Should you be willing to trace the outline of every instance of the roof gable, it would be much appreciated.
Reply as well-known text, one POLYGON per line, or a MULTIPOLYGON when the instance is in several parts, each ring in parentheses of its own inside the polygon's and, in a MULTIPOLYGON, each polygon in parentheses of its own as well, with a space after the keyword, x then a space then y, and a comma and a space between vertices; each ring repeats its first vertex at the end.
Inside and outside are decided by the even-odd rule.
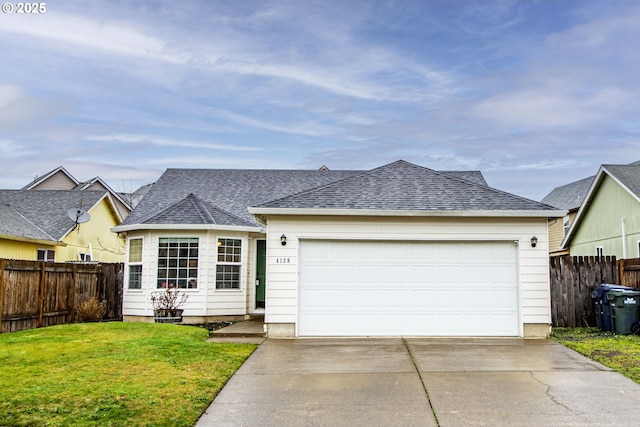
POLYGON ((35 189, 42 190, 70 190, 75 188, 79 183, 64 167, 60 166, 40 177, 37 177, 29 184, 22 188, 22 190, 31 190, 35 189))
POLYGON ((609 177, 640 203, 640 163, 636 162, 628 165, 602 165, 594 178, 575 218, 561 245, 562 249, 566 249, 575 235, 594 198, 599 190, 602 183, 605 177, 609 177))
POLYGON ((520 197, 445 173, 438 172, 400 160, 396 162, 329 184, 259 205, 258 208, 299 209, 351 209, 413 211, 503 211, 507 210, 534 211, 549 211, 554 209, 547 205, 520 197))
POLYGON ((210 204, 203 201, 194 195, 190 193, 188 196, 149 218, 141 222, 144 224, 204 224, 252 226, 255 225, 215 207, 210 204))

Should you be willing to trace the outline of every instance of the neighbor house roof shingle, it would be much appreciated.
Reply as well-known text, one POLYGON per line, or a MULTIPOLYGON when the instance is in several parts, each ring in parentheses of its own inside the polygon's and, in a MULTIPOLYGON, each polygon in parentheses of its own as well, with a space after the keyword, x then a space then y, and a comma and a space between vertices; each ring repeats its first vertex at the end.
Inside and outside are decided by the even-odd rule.
POLYGON ((590 176, 590 177, 557 187, 541 200, 541 202, 558 208, 570 210, 578 208, 582 203, 592 183, 595 176, 590 176))
POLYGON ((640 166, 637 162, 629 165, 603 165, 602 167, 607 170, 612 177, 617 180, 636 196, 640 198, 640 166))
POLYGON ((74 221, 70 219, 67 213, 70 208, 82 208, 87 211, 97 203, 105 196, 106 192, 97 191, 49 190, 34 191, 24 190, 0 190, 0 223, 4 223, 2 228, 9 233, 4 234, 23 238, 60 241, 75 225, 74 221))

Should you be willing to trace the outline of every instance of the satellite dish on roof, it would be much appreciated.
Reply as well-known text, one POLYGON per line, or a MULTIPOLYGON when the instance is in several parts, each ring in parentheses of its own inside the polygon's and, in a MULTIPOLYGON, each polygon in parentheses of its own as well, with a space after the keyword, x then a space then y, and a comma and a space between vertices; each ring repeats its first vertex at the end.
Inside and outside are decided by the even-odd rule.
POLYGON ((72 208, 67 211, 69 218, 77 224, 85 223, 89 221, 90 219, 90 214, 84 210, 79 208, 72 208))

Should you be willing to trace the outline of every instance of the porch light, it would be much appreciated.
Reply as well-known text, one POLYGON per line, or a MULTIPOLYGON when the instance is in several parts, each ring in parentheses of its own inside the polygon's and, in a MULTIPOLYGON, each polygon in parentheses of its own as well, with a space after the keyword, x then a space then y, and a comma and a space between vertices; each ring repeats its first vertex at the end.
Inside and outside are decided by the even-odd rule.
POLYGON ((537 245, 538 240, 536 236, 534 235, 531 239, 531 245, 534 249, 537 245))
POLYGON ((283 245, 284 247, 287 243, 286 241, 287 239, 287 238, 285 234, 281 234, 283 235, 280 237, 282 247, 283 245))

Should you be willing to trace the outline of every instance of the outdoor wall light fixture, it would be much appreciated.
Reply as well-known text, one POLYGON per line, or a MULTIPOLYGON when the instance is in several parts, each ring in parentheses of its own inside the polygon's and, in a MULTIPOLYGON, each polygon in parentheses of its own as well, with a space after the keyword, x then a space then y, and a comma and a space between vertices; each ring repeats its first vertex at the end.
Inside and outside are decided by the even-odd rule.
POLYGON ((285 234, 281 234, 283 235, 280 237, 282 247, 283 245, 284 247, 287 243, 286 241, 287 239, 287 238, 285 234))
POLYGON ((531 245, 534 249, 537 245, 538 240, 536 236, 534 235, 531 239, 531 245))

